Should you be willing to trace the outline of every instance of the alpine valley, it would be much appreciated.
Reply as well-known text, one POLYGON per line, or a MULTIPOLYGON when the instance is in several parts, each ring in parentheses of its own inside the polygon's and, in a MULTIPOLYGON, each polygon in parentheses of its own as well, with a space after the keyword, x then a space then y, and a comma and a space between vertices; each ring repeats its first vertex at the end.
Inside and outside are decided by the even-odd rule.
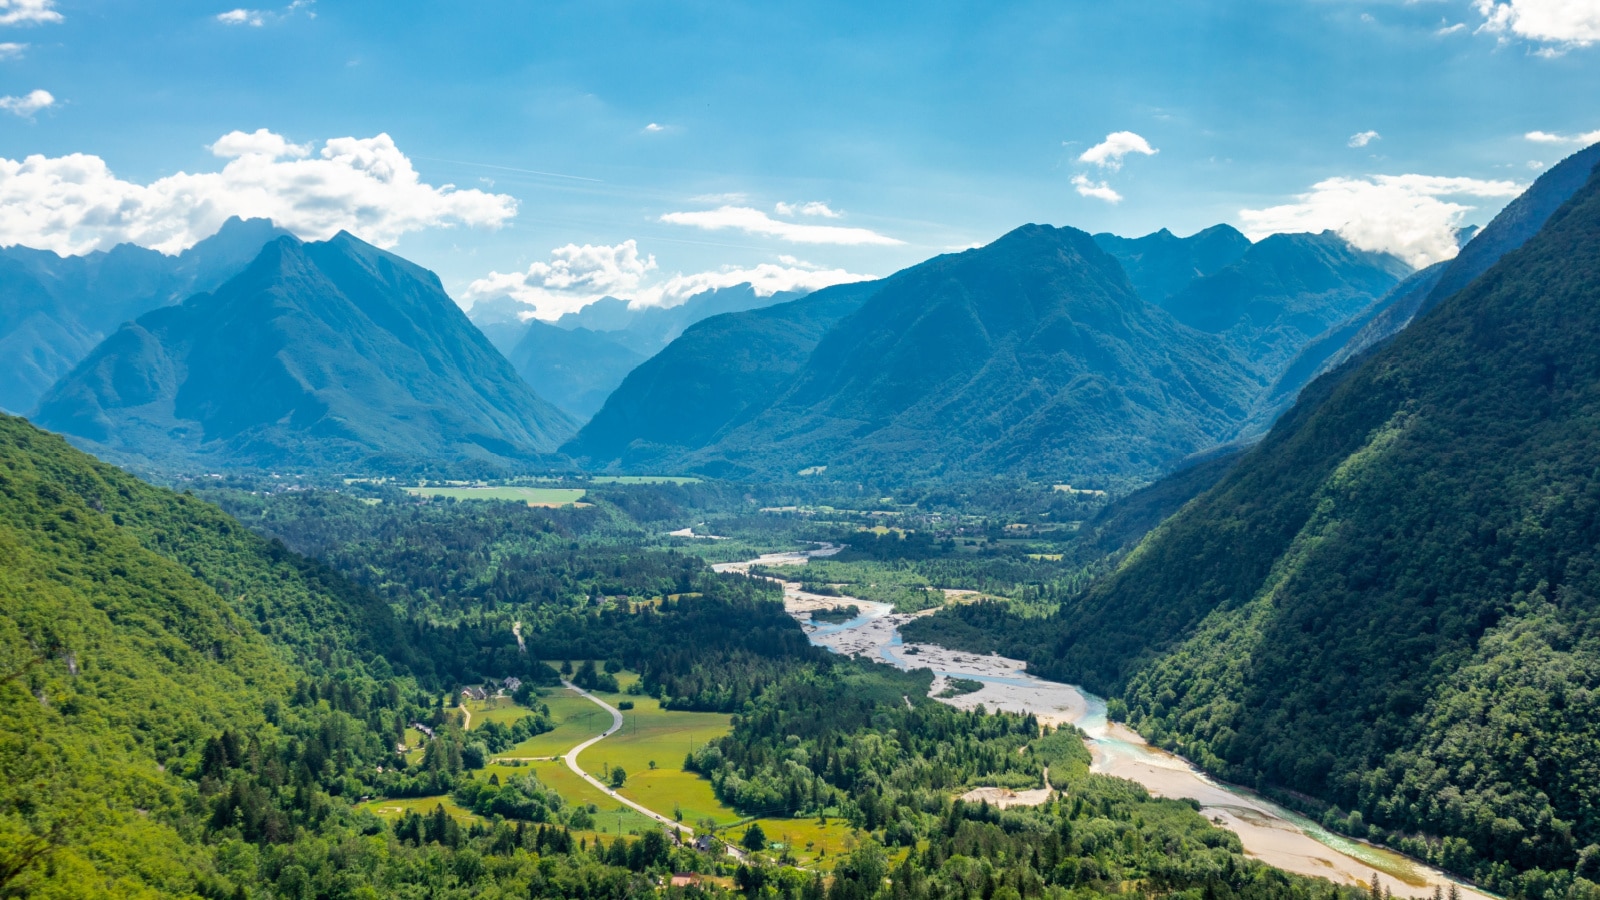
MULTIPOLYGON (((0 99, 6 129, 41 140, 108 111, 76 71, 110 82, 140 122, 123 175, 87 153, 0 159, 0 892, 0 899, 751 898, 774 900, 1600 900, 1600 143, 1600 133, 1524 131, 1516 146, 1571 155, 1527 162, 1479 139, 1491 176, 1343 175, 1308 157, 1202 159, 1167 134, 1238 152, 1220 111, 1181 92, 1140 100, 1144 124, 1089 145, 1051 136, 1035 207, 1005 205, 1034 161, 985 135, 1022 116, 981 89, 989 69, 1076 65, 1096 48, 1002 7, 965 10, 960 35, 925 39, 941 8, 910 10, 870 47, 842 34, 878 26, 872 6, 829 11, 823 36, 808 5, 703 10, 475 4, 353 14, 361 3, 203 10, 155 35, 117 32, 118 80, 81 50, 69 71, 46 29, 128 24, 115 8, 0 0, 0 30, 31 28, 29 42, 0 40, 0 64, 62 85, 0 99), (204 145, 216 171, 173 173, 156 148, 214 100, 214 76, 236 117, 288 95, 303 116, 346 105, 412 143, 437 118, 432 156, 406 156, 392 134, 301 143, 262 128, 204 145), (955 209, 1010 211, 984 242, 924 218, 955 209), (919 169, 952 156, 1002 159, 1017 172, 967 181, 919 169), (856 80, 826 103, 755 76, 776 68, 821 87, 848 70, 856 80), (223 58, 251 83, 209 66, 171 84, 152 76, 165 56, 223 58), (945 117, 915 155, 889 149, 922 113, 945 117), (894 95, 892 69, 930 69, 961 74, 894 95), (827 123, 870 101, 878 125, 847 133, 827 123), (1234 222, 1124 237, 1107 225, 1234 222), (1185 161, 1187 196, 1143 166, 1185 161), (745 188, 785 158, 782 196, 745 188), (573 233, 546 257, 524 258, 549 228, 573 233), (1044 209, 1098 228, 1019 224, 1044 209), (1304 192, 1280 190, 1288 170, 1318 173, 1304 192), (898 215, 864 214, 866 182, 898 215), (589 244, 621 222, 643 236, 589 244), (712 42, 747 18, 764 28, 712 42)), ((1362 26, 1361 65, 1412 31, 1441 48, 1494 43, 1494 66, 1541 65, 1554 109, 1600 32, 1559 30, 1586 9, 1520 2, 1318 10, 1320 28, 1362 26)), ((1338 83, 1281 128, 1336 130, 1338 152, 1378 170, 1410 150, 1425 119, 1377 100, 1346 58, 1338 83), (1347 134, 1338 92, 1361 96, 1377 129, 1347 134)), ((1334 55, 1255 64, 1253 38, 1239 37, 1230 104, 1333 65, 1334 55)), ((1162 4, 1094 13, 1183 34, 1185 67, 1224 32, 1162 4)), ((1133 105, 1132 72, 1082 83, 1099 103, 1133 105)), ((1482 90, 1470 117, 1492 119, 1501 76, 1463 67, 1482 90)), ((1117 65, 1165 69, 1172 54, 1149 38, 1117 65)), ((1253 8, 1239 35, 1266 34, 1285 10, 1253 8)))

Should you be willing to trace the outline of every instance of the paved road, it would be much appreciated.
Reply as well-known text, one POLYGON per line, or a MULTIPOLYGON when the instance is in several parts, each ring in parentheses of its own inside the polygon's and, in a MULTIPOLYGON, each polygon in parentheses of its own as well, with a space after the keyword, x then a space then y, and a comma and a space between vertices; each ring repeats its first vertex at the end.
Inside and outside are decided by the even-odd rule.
MULTIPOLYGON (((612 715, 612 725, 603 733, 579 744, 567 752, 564 759, 569 768, 596 788, 630 808, 683 834, 686 839, 693 840, 694 829, 656 812, 620 794, 584 770, 578 763, 579 753, 620 730, 624 721, 621 712, 596 696, 563 679, 563 685, 600 706, 612 715)), ((744 853, 730 844, 726 844, 727 852, 736 859, 743 861, 744 853)))

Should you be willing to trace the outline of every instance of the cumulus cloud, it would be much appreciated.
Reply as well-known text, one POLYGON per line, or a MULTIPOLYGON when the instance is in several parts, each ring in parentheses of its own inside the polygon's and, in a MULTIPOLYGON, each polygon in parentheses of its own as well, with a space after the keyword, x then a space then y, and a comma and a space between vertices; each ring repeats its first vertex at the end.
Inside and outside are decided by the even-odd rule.
POLYGON ((1262 209, 1240 210, 1245 232, 1253 241, 1274 233, 1334 230, 1357 248, 1392 253, 1419 268, 1456 255, 1455 233, 1474 206, 1455 201, 1470 199, 1507 200, 1520 194, 1524 187, 1514 182, 1406 174, 1369 176, 1363 178, 1335 177, 1317 183, 1291 203, 1262 209))
POLYGON ((264 16, 263 11, 238 8, 219 14, 215 17, 218 22, 228 25, 246 25, 254 27, 261 27, 264 23, 264 16))
POLYGON ((1600 6, 1589 0, 1474 0, 1474 7, 1485 20, 1480 30, 1501 36, 1502 40, 1512 36, 1562 47, 1586 47, 1600 40, 1600 6))
POLYGON ((1364 148, 1374 141, 1381 139, 1381 135, 1375 130, 1369 130, 1354 134, 1348 140, 1347 145, 1351 148, 1364 148))
POLYGON ((1531 142, 1564 145, 1582 145, 1586 146, 1600 141, 1600 129, 1592 132, 1573 134, 1562 134, 1539 131, 1533 131, 1526 134, 1525 139, 1531 142))
POLYGON ((30 45, 25 43, 7 42, 0 42, 0 60, 4 60, 20 58, 30 45))
POLYGON ((750 207, 725 205, 713 210, 669 213, 659 217, 663 223, 684 225, 710 230, 732 229, 751 234, 776 238, 794 243, 852 245, 901 245, 903 241, 864 228, 793 223, 774 219, 764 212, 750 207))
POLYGON ((834 284, 863 280, 874 277, 814 266, 786 256, 780 258, 784 265, 762 264, 752 267, 727 266, 716 270, 688 274, 678 273, 649 282, 658 265, 653 255, 641 255, 634 239, 612 246, 571 244, 552 250, 549 262, 536 262, 523 273, 492 272, 468 285, 465 298, 474 303, 498 297, 509 297, 528 306, 528 315, 551 320, 607 296, 625 298, 634 306, 673 306, 703 291, 749 283, 760 297, 793 290, 814 290, 834 284))
POLYGON ((666 130, 666 127, 658 123, 652 122, 646 125, 643 130, 649 133, 658 133, 666 130))
POLYGON ((63 22, 63 16, 54 9, 55 0, 0 0, 0 26, 52 24, 63 22))
POLYGON ((1160 152, 1152 147, 1144 137, 1130 131, 1119 131, 1107 135, 1105 140, 1083 152, 1077 159, 1081 162, 1088 163, 1113 171, 1120 169, 1126 156, 1130 154, 1154 155, 1160 152))
POLYGON ((1090 179, 1085 174, 1077 174, 1072 177, 1071 182, 1081 196, 1097 199, 1114 204, 1118 203, 1124 198, 1104 181, 1097 182, 1090 179))
POLYGON ((818 201, 812 201, 803 203, 794 204, 779 202, 775 204, 775 211, 780 215, 792 217, 797 215, 830 218, 840 218, 842 214, 830 208, 826 203, 818 201))
POLYGON ((55 104, 55 97, 46 90, 35 90, 23 96, 8 96, 0 97, 0 109, 25 118, 30 118, 36 113, 55 104))
POLYGON ((34 155, 21 160, 0 159, 0 246, 19 244, 75 255, 126 241, 174 254, 215 232, 229 216, 266 217, 306 239, 325 239, 344 229, 382 246, 392 246, 402 234, 424 228, 463 225, 496 228, 516 214, 516 201, 510 196, 426 184, 389 136, 331 138, 317 151, 313 144, 298 145, 262 129, 253 133, 232 132, 211 145, 212 153, 228 161, 218 172, 178 173, 143 185, 118 178, 101 157, 82 153, 58 157, 34 155))

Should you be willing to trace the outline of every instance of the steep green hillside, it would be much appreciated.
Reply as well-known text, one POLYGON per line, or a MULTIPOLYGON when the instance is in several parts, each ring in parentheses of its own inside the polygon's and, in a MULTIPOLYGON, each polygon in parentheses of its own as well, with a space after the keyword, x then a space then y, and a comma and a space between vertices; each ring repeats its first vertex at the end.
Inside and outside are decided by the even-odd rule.
POLYGON ((305 244, 287 236, 270 243, 248 268, 215 291, 142 316, 111 336, 44 397, 34 421, 82 440, 104 453, 185 465, 359 468, 473 461, 494 465, 550 451, 574 430, 570 418, 535 395, 448 297, 434 274, 342 233, 327 242, 305 244))
POLYGON ((817 465, 847 475, 1040 473, 1053 477, 1149 473, 1216 442, 1241 416, 1261 384, 1215 341, 1182 326, 1135 294, 1119 264, 1082 231, 1029 224, 985 247, 935 258, 888 278, 871 298, 827 333, 779 401, 688 460, 699 469, 788 473, 817 465))
POLYGON ((593 465, 647 466, 679 458, 684 452, 704 447, 721 433, 770 405, 806 360, 826 330, 857 308, 880 285, 879 281, 830 287, 801 299, 757 310, 714 316, 690 327, 664 350, 633 370, 589 423, 562 450, 593 465))
POLYGON ((1129 718, 1148 735, 1230 778, 1291 789, 1337 805, 1323 814, 1330 825, 1378 834, 1501 889, 1560 897, 1573 873, 1600 879, 1600 719, 1594 700, 1600 684, 1600 355, 1600 181, 1592 178, 1537 235, 1341 378, 1324 378, 1221 483, 1157 529, 1116 572, 1060 617, 1058 641, 1038 661, 1049 673, 1125 696, 1129 718))
POLYGON ((0 417, 0 681, 0 895, 55 897, 189 895, 217 879, 212 857, 196 844, 191 819, 200 798, 192 779, 205 741, 225 730, 270 736, 291 714, 273 712, 320 656, 363 646, 404 646, 386 606, 350 604, 348 595, 330 594, 301 559, 268 544, 208 504, 144 484, 13 418, 0 417))
POLYGON ((1179 238, 1166 229, 1138 238, 1125 238, 1107 233, 1095 234, 1095 243, 1119 261, 1139 295, 1147 301, 1159 305, 1197 279, 1214 274, 1238 260, 1251 246, 1250 240, 1231 226, 1223 224, 1210 227, 1186 238, 1179 238))

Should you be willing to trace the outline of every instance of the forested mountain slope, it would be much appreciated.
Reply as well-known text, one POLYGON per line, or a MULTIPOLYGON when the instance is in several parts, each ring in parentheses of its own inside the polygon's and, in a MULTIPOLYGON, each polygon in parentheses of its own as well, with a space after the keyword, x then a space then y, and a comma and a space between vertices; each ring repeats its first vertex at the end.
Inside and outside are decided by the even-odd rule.
POLYGON ((179 302, 195 292, 211 290, 246 266, 267 242, 286 233, 267 220, 231 218, 215 234, 174 257, 128 243, 78 256, 61 256, 53 252, 18 246, 0 248, 0 408, 21 414, 32 410, 39 397, 121 323, 161 306, 179 302))
MULTIPOLYGON (((229 729, 269 740, 303 717, 284 708, 305 662, 334 650, 374 660, 379 645, 403 660, 405 644, 386 605, 330 590, 314 567, 255 536, 211 505, 144 484, 15 419, 0 416, 0 621, 0 894, 45 897, 188 896, 221 879, 186 822, 199 798, 192 780, 205 740, 229 729)), ((382 742, 361 749, 381 754, 382 742)))
POLYGON ((692 325, 668 347, 630 372, 592 420, 562 450, 592 465, 648 466, 678 459, 686 452, 707 446, 728 429, 769 406, 799 370, 826 331, 862 304, 882 283, 864 282, 830 287, 800 299, 756 310, 718 315, 692 325))
POLYGON ((1147 473, 1214 443, 1240 419, 1261 385, 1229 352, 1137 297, 1118 263, 1077 229, 1028 225, 982 248, 941 256, 892 276, 856 311, 829 330, 778 402, 689 459, 698 469, 789 474, 806 467, 828 466, 831 473, 909 473, 931 476, 998 473, 1113 474, 1147 473))
POLYGON ((1214 488, 1156 529, 1117 571, 1060 615, 1056 640, 1035 657, 1047 673, 1125 696, 1129 719, 1149 736, 1234 780, 1292 789, 1337 805, 1324 820, 1343 828, 1375 829, 1415 851, 1503 890, 1559 897, 1574 874, 1600 879, 1600 716, 1593 699, 1600 685, 1600 356, 1600 180, 1592 178, 1534 237, 1350 371, 1314 382, 1293 411, 1214 488), (1405 843, 1412 832, 1446 839, 1405 843))
POLYGON ((573 431, 572 419, 535 395, 444 292, 436 275, 343 233, 326 242, 304 244, 289 236, 269 243, 251 265, 216 291, 146 314, 105 341, 42 400, 34 421, 85 441, 99 451, 177 464, 271 467, 413 467, 441 462, 498 464, 552 450, 573 431))

